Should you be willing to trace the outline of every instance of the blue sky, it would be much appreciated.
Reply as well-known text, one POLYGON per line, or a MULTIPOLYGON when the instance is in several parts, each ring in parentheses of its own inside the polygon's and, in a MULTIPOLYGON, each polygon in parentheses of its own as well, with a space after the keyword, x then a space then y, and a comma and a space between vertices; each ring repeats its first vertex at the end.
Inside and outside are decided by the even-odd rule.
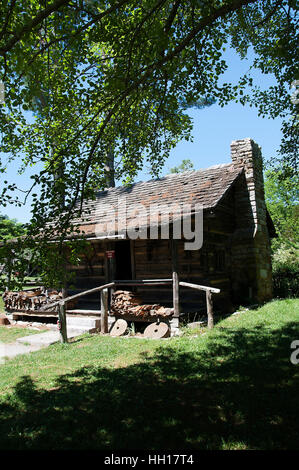
POLYGON ((230 104, 223 108, 216 105, 200 110, 192 110, 188 113, 193 119, 194 123, 193 132, 193 142, 180 142, 172 152, 170 157, 165 166, 163 173, 168 174, 170 168, 177 165, 184 159, 191 159, 196 169, 205 168, 212 165, 230 162, 230 144, 232 140, 242 139, 248 137, 256 141, 262 148, 263 157, 267 160, 275 156, 276 152, 279 147, 281 138, 281 119, 274 120, 264 119, 258 116, 257 110, 249 107, 244 107, 238 104, 230 104))
MULTIPOLYGON (((193 130, 193 142, 182 141, 173 150, 161 174, 166 175, 171 168, 180 164, 183 159, 191 159, 196 169, 208 167, 217 164, 230 162, 230 142, 234 140, 250 137, 261 146, 264 159, 269 160, 275 156, 281 141, 281 119, 272 120, 265 118, 259 117, 256 109, 241 105, 236 103, 232 103, 222 108, 216 104, 200 110, 192 109, 187 113, 192 117, 194 125, 193 130)), ((249 68, 249 61, 241 61, 229 50, 227 57, 229 64, 229 68, 222 80, 227 81, 236 79, 249 68)), ((27 168, 23 175, 18 175, 18 168, 16 163, 9 168, 6 178, 10 182, 15 182, 21 188, 29 188, 31 181, 29 176, 35 172, 35 168, 27 168)), ((28 222, 30 218, 30 199, 25 206, 19 207, 11 206, 4 208, 0 207, 0 213, 5 214, 22 222, 28 222)), ((273 84, 273 76, 264 76, 255 72, 254 77, 264 87, 273 84)), ((150 178, 148 171, 145 167, 136 180, 146 180, 150 178)))

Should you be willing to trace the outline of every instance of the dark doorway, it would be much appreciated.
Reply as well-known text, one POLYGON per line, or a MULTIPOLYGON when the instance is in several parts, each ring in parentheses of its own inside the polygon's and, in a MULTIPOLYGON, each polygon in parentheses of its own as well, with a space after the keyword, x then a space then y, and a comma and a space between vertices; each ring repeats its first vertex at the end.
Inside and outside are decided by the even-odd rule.
POLYGON ((115 243, 115 260, 116 264, 115 277, 118 280, 132 280, 131 255, 131 251, 130 240, 126 240, 124 241, 120 241, 115 243))

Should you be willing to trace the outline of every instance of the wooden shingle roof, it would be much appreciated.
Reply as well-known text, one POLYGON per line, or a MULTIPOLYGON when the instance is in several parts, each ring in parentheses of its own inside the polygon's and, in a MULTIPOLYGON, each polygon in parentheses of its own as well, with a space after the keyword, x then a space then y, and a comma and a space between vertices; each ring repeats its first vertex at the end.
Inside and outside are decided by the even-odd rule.
POLYGON ((83 209, 83 217, 74 221, 85 232, 86 236, 104 236, 109 234, 111 221, 113 215, 119 218, 118 233, 122 231, 132 218, 138 217, 138 226, 149 225, 149 217, 145 216, 141 209, 152 210, 161 209, 162 214, 172 205, 177 205, 181 207, 185 204, 190 206, 191 213, 194 212, 196 203, 204 209, 214 208, 222 198, 242 171, 231 163, 209 167, 210 168, 169 175, 161 178, 137 183, 127 187, 122 186, 98 192, 95 200, 85 202, 83 209))

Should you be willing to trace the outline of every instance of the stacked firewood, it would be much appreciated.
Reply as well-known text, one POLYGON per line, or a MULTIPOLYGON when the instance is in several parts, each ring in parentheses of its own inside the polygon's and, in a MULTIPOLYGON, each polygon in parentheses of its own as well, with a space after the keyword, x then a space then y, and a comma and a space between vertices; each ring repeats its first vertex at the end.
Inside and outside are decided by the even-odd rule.
MULTIPOLYGON (((39 311, 43 307, 50 304, 58 301, 62 299, 62 293, 55 290, 48 291, 42 288, 29 291, 5 291, 2 296, 4 301, 5 309, 19 311, 17 310, 28 311, 39 311)), ((69 310, 72 306, 68 305, 69 310)))
POLYGON ((152 317, 169 317, 173 315, 173 308, 166 308, 158 304, 142 304, 142 299, 136 294, 130 291, 117 290, 119 291, 114 292, 112 296, 111 308, 110 309, 111 315, 120 316, 125 316, 138 317, 146 319, 152 317))

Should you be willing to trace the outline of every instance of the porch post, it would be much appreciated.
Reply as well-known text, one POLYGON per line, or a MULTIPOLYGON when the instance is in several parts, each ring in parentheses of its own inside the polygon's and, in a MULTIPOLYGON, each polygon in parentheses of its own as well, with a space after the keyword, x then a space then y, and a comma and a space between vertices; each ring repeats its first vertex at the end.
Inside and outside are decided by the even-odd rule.
POLYGON ((210 329, 214 327, 214 323, 213 308, 212 298, 212 294, 211 290, 207 290, 206 293, 207 314, 208 318, 208 328, 210 329))
POLYGON ((60 337, 61 343, 66 343, 68 342, 67 333, 66 314, 66 307, 64 302, 62 302, 62 303, 58 305, 58 328, 59 326, 60 337))
POLYGON ((171 240, 172 252, 172 268, 173 290, 173 302, 174 314, 174 318, 179 318, 179 289, 178 268, 177 244, 177 240, 173 239, 171 240))
POLYGON ((101 333, 108 333, 108 289, 104 289, 102 290, 101 291, 101 333))

